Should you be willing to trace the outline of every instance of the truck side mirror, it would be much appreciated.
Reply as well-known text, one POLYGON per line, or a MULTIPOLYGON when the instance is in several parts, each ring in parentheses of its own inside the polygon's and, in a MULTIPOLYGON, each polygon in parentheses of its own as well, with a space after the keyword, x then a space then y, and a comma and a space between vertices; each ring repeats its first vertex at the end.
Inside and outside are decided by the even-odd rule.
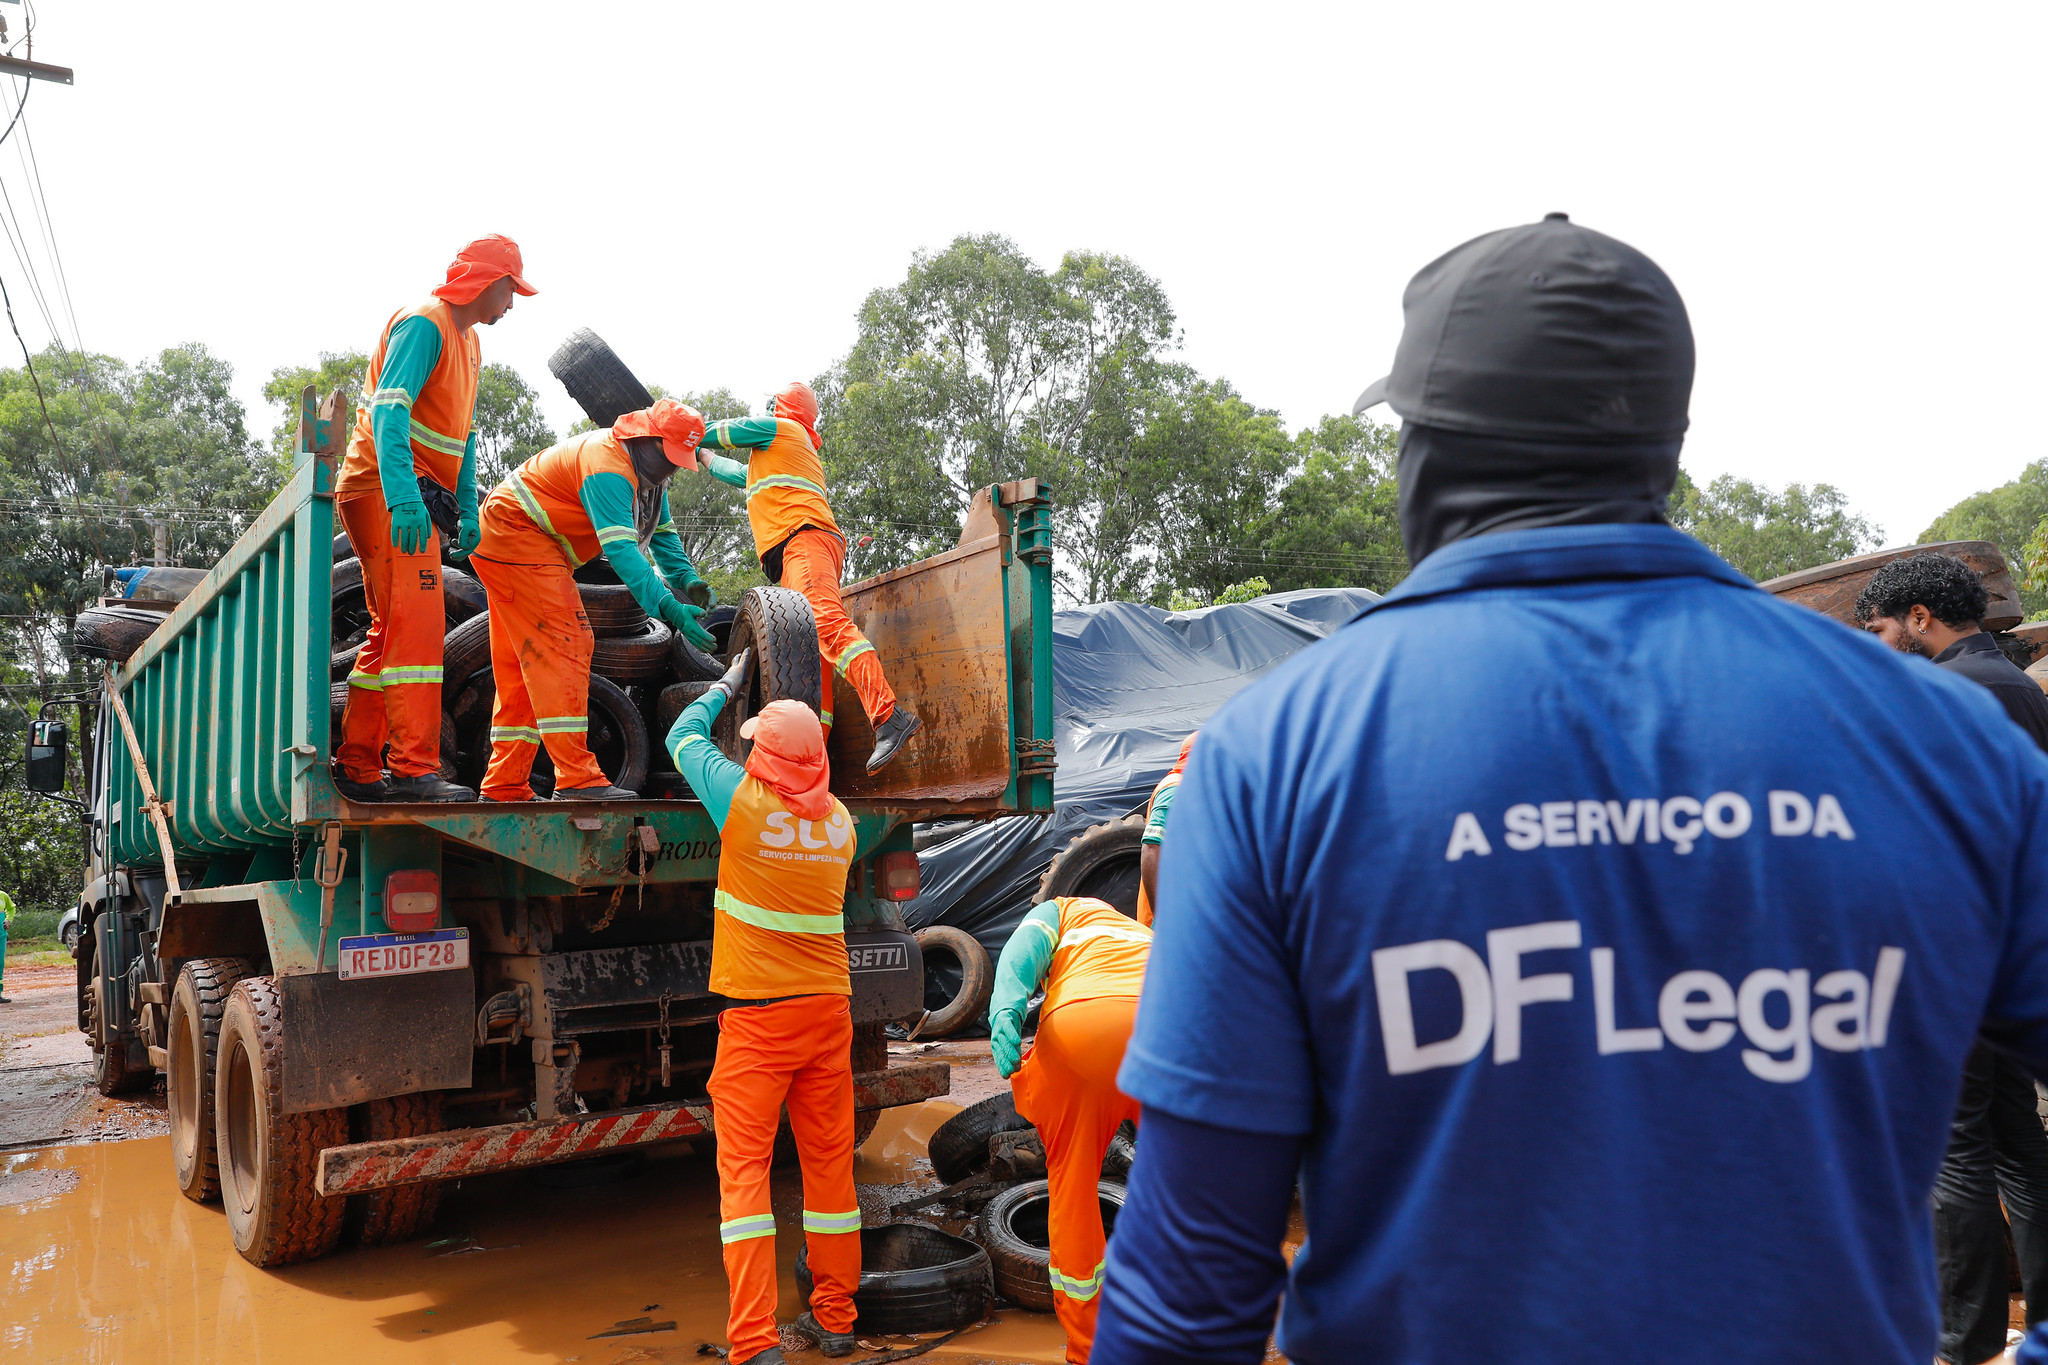
POLYGON ((66 786, 68 739, 68 728, 63 721, 46 719, 31 722, 27 764, 27 787, 33 793, 54 794, 63 792, 66 786))

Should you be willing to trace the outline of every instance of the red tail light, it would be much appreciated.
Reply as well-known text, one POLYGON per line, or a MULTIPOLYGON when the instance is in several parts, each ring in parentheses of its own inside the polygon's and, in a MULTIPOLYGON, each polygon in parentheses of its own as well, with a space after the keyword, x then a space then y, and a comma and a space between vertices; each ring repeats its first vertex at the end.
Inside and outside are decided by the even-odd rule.
POLYGON ((880 898, 898 901, 907 901, 917 897, 920 890, 920 871, 916 854, 911 851, 898 851, 883 855, 877 862, 875 874, 877 893, 880 898))
POLYGON ((436 872, 425 870, 395 871, 387 877, 384 890, 383 915, 389 930, 400 933, 428 932, 437 928, 439 920, 439 880, 436 872))

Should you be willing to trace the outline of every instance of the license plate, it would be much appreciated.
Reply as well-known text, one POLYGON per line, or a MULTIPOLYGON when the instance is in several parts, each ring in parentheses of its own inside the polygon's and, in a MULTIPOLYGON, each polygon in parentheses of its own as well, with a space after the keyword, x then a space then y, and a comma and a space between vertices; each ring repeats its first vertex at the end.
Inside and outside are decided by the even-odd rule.
POLYGON ((457 928, 417 934, 387 934, 340 938, 339 975, 342 980, 406 975, 432 971, 462 969, 469 966, 469 930, 457 928))

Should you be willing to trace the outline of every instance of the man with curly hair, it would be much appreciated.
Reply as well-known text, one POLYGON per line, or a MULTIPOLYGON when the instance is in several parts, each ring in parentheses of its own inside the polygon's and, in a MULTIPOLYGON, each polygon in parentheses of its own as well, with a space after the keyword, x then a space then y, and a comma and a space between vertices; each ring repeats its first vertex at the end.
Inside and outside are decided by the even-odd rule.
MULTIPOLYGON (((2008 1215, 2030 1326, 2048 1313, 2048 1142, 2037 1114, 2033 1079, 2017 1061, 1979 1042, 1966 1065, 1949 1145, 1933 1193, 1942 1318, 1941 1357, 1961 1365, 1997 1359, 2003 1351, 2009 1318, 2006 1237, 2008 1215)), ((2012 719, 2048 750, 2048 699, 1979 626, 1990 600, 1978 574, 1958 557, 1927 552, 1892 561, 1879 569, 1856 599, 1858 622, 1898 651, 1924 656, 1990 688, 2012 719)))

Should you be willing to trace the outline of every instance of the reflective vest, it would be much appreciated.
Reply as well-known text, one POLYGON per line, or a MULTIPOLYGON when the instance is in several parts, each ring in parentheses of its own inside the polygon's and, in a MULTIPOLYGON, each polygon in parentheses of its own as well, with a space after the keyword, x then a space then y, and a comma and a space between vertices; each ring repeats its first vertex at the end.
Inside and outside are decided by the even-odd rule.
POLYGON ((715 897, 713 952, 709 985, 713 992, 735 999, 767 999, 806 994, 851 995, 842 913, 847 880, 856 847, 854 824, 845 806, 835 799, 830 817, 822 821, 802 820, 789 811, 772 789, 750 774, 741 780, 721 829, 721 851, 715 897))
POLYGON ((1057 898, 1060 918, 1059 938, 1046 973, 1046 991, 1041 1018, 1069 1002, 1110 997, 1136 997, 1140 994, 1153 932, 1102 900, 1085 897, 1057 898))
POLYGON ((640 486, 631 458, 607 428, 579 435, 530 457, 493 491, 490 500, 504 510, 517 509, 518 516, 498 520, 498 524, 531 525, 533 533, 524 545, 492 545, 483 548, 489 557, 511 562, 545 562, 550 554, 563 558, 572 570, 596 558, 612 540, 638 541, 631 528, 596 528, 580 496, 585 481, 601 472, 620 475, 638 492, 640 486))
POLYGON ((745 494, 757 555, 766 554, 806 525, 839 533, 829 505, 822 463, 802 425, 786 418, 776 420, 777 434, 767 447, 750 453, 745 494))
POLYGON ((394 314, 387 323, 366 371, 364 398, 358 407, 350 443, 336 488, 338 498, 381 488, 377 454, 371 422, 371 401, 376 395, 392 329, 405 318, 420 316, 432 319, 440 334, 440 355, 435 367, 410 407, 411 439, 416 473, 430 478, 453 493, 458 486, 461 463, 472 426, 480 366, 480 346, 474 330, 458 331, 447 302, 439 300, 394 314))

